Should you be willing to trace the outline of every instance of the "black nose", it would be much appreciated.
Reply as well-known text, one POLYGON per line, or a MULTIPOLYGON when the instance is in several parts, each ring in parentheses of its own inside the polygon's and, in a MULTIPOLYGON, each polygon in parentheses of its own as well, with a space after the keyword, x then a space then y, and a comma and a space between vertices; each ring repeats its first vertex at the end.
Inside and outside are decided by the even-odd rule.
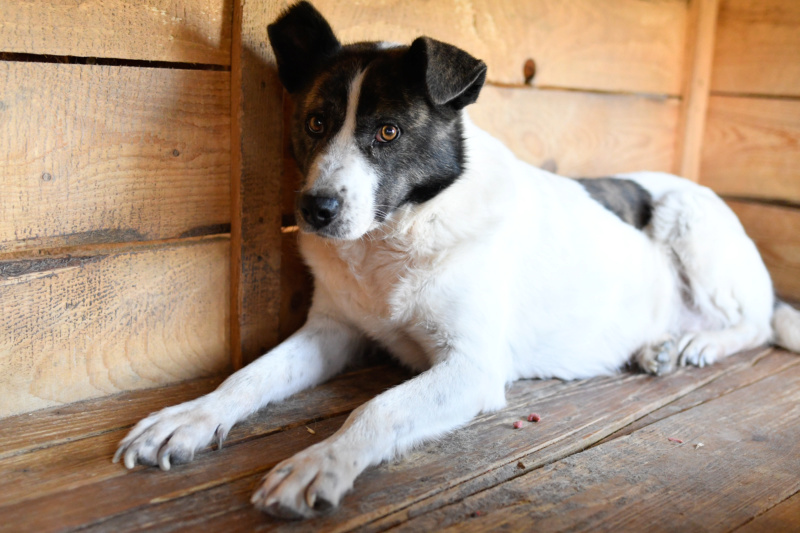
POLYGON ((316 196, 308 194, 301 196, 300 205, 300 211, 305 221, 316 229, 320 229, 330 224, 336 218, 339 213, 340 207, 340 201, 335 197, 316 196))

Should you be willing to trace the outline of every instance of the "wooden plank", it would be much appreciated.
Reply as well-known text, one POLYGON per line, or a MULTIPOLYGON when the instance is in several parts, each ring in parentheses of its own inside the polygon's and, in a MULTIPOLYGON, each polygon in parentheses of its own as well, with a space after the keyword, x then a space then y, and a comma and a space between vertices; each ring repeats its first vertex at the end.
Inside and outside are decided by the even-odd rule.
POLYGON ((800 209, 747 202, 729 200, 728 204, 738 216, 750 237, 754 240, 771 274, 777 293, 784 298, 794 301, 800 301, 800 242, 797 238, 800 234, 800 209))
MULTIPOLYGON (((144 504, 181 498, 243 477, 256 475, 303 448, 329 435, 343 423, 346 413, 383 390, 407 378, 407 373, 398 368, 378 367, 348 373, 320 387, 299 394, 258 414, 232 430, 222 451, 199 454, 194 463, 177 467, 174 472, 164 473, 152 468, 140 467, 130 472, 110 461, 116 445, 128 430, 118 430, 0 460, 0 470, 3 489, 0 493, 0 512, 4 517, 0 530, 49 530, 88 523, 131 511, 137 519, 147 514, 138 509, 144 504), (31 510, 45 508, 52 512, 35 514, 31 510), (305 427, 314 428, 312 435, 305 427)), ((131 519, 122 514, 118 521, 119 528, 131 519)), ((132 423, 138 418, 132 413, 127 422, 132 423)), ((148 515, 151 521, 160 518, 148 515)), ((104 520, 103 527, 111 527, 104 520)))
POLYGON ((795 0, 722 0, 720 10, 712 80, 712 90, 736 93, 800 96, 800 4, 795 0))
POLYGON ((537 531, 617 531, 623 528, 632 531, 670 531, 689 530, 730 531, 785 498, 800 490, 800 468, 796 459, 800 454, 800 366, 776 375, 648 427, 631 435, 596 447, 435 512, 420 516, 403 524, 396 531, 450 531, 525 530, 535 523, 537 531), (669 442, 670 437, 680 437, 683 443, 669 442), (471 517, 477 510, 481 516, 471 517))
POLYGON ((280 339, 284 340, 304 324, 311 304, 313 293, 313 278, 308 268, 303 261, 298 248, 296 228, 289 228, 284 231, 282 238, 281 269, 281 299, 280 322, 280 339))
POLYGON ((680 103, 673 99, 662 99, 625 95, 607 95, 565 91, 535 90, 486 87, 475 105, 469 107, 469 114, 477 124, 505 142, 518 157, 537 166, 556 167, 559 173, 571 176, 603 176, 625 171, 648 170, 672 171, 676 157, 675 138, 680 103))
POLYGON ((800 357, 784 350, 775 349, 770 347, 763 350, 757 349, 750 352, 761 352, 756 355, 742 360, 735 365, 730 367, 729 371, 708 384, 692 391, 684 396, 650 413, 627 426, 603 439, 599 444, 627 435, 661 420, 687 410, 696 406, 744 387, 785 370, 796 365, 800 365, 800 357))
POLYGON ((712 96, 710 100, 708 119, 702 153, 700 182, 721 194, 777 200, 783 200, 800 203, 800 151, 797 146, 800 135, 800 101, 758 98, 712 96))
POLYGON ((3 177, 3 197, 0 203, 0 252, 112 242, 150 240, 229 232, 230 214, 229 182, 230 165, 230 79, 225 72, 20 62, 0 62, 0 173, 3 177))
POLYGON ((753 520, 736 530, 739 533, 761 533, 765 532, 776 533, 795 533, 800 525, 800 491, 791 497, 781 502, 763 514, 758 516, 753 520))
POLYGON ((551 86, 612 91, 641 92, 678 95, 681 89, 687 4, 684 0, 650 2, 643 0, 611 0, 600 3, 592 0, 519 2, 514 0, 446 0, 433 3, 420 0, 405 1, 393 0, 376 3, 353 3, 336 0, 318 0, 313 3, 329 21, 342 42, 376 40, 409 43, 418 36, 424 35, 455 44, 487 62, 489 80, 496 83, 522 85, 525 79, 523 66, 530 57, 536 62, 536 86, 551 86))
POLYGON ((0 2, 0 52, 10 52, 67 56, 112 58, 230 65, 231 17, 230 3, 225 0, 151 0, 144 2, 132 0, 16 0, 0 2))
POLYGON ((2 262, 0 268, 0 316, 5 317, 0 333, 0 390, 4 391, 0 417, 132 389, 144 388, 221 372, 228 366, 229 238, 212 237, 124 252, 2 262))
POLYGON ((223 379, 218 376, 193 380, 170 386, 160 388, 156 391, 149 389, 126 392, 97 399, 82 401, 25 414, 3 418, 0 427, 0 459, 90 437, 129 426, 135 421, 163 408, 190 400, 212 391, 223 379))
POLYGON ((232 56, 232 114, 231 153, 232 234, 231 319, 232 361, 234 368, 238 368, 266 352, 278 342, 279 336, 281 245, 281 194, 283 143, 283 91, 276 74, 274 57, 266 39, 265 27, 276 18, 283 6, 278 2, 246 2, 234 0, 234 38, 232 56))
POLYGON ((690 2, 688 35, 686 41, 686 62, 684 86, 682 96, 681 122, 677 137, 678 147, 677 152, 679 157, 676 173, 694 181, 699 179, 700 157, 704 133, 711 79, 711 74, 719 0, 695 0, 690 2))
MULTIPOLYGON (((660 378, 637 374, 594 379, 580 382, 518 381, 507 392, 508 406, 499 412, 480 416, 469 425, 434 443, 429 443, 399 460, 367 471, 356 482, 353 492, 344 498, 341 508, 330 516, 303 522, 302 526, 310 530, 351 530, 378 531, 401 525, 411 517, 462 499, 586 448, 634 420, 715 379, 753 354, 744 354, 703 369, 688 369, 660 378), (518 431, 512 428, 512 421, 526 417, 532 410, 541 413, 542 421, 518 431)), ((269 520, 250 511, 247 496, 237 489, 219 486, 212 497, 205 497, 208 529, 225 526, 228 531, 278 530, 293 531, 299 526, 269 520)), ((192 502, 175 500, 174 505, 160 511, 169 516, 184 517, 191 513, 192 502)), ((166 530, 180 524, 169 518, 163 518, 166 530)))

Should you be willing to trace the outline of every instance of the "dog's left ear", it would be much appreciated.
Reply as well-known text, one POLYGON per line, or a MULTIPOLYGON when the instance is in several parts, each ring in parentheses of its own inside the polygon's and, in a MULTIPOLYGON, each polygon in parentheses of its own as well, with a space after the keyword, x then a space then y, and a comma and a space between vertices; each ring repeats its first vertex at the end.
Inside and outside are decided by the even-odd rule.
POLYGON ((323 60, 334 55, 341 49, 341 45, 327 21, 310 3, 304 1, 296 4, 283 13, 276 21, 267 27, 269 39, 276 56, 280 80, 289 93, 295 93, 309 83, 315 74, 317 68, 323 60))
POLYGON ((487 69, 486 64, 455 46, 426 37, 419 37, 412 44, 406 56, 407 66, 416 75, 422 75, 429 99, 436 105, 448 105, 458 110, 476 101, 485 82, 487 69))

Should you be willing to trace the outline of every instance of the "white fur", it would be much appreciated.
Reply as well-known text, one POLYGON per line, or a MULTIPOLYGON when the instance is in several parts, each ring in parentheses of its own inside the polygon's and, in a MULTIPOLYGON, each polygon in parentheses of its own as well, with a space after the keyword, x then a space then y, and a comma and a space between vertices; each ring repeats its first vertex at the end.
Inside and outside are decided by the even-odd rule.
MULTIPOLYGON (((626 174, 651 192, 656 204, 653 221, 647 232, 634 229, 592 199, 581 185, 518 161, 504 145, 473 125, 465 115, 468 170, 450 187, 428 202, 399 209, 382 225, 346 240, 330 240, 307 232, 300 235, 301 250, 315 276, 315 296, 307 324, 289 340, 233 376, 209 396, 147 417, 121 444, 119 454, 130 468, 137 460, 170 466, 160 458, 190 455, 254 410, 328 378, 344 366, 367 338, 379 341, 398 359, 421 372, 417 377, 384 393, 356 410, 332 437, 279 464, 252 498, 258 506, 277 516, 312 516, 327 502, 336 505, 362 470, 468 422, 475 414, 503 407, 505 384, 520 378, 551 377, 574 379, 615 372, 637 351, 644 367, 655 372, 679 363, 700 365, 770 340, 773 297, 769 276, 755 248, 730 210, 708 189, 670 175, 655 173, 626 174), (181 439, 167 438, 177 428, 181 439)), ((359 175, 363 171, 354 157, 337 155, 341 176, 359 175)), ((783 337, 796 343, 800 322, 789 319, 783 337)), ((322 172, 312 182, 312 186, 335 178, 322 172)), ((375 207, 356 202, 357 209, 375 207)))

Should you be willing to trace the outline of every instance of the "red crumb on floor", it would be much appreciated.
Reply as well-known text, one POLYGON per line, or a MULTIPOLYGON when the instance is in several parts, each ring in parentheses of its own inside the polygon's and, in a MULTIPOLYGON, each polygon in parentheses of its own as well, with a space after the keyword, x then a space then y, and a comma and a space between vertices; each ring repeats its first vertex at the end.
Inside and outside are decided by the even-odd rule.
POLYGON ((518 421, 514 422, 513 426, 515 429, 519 429, 523 427, 523 422, 521 421, 518 421))
POLYGON ((531 422, 539 422, 541 419, 540 415, 536 413, 531 413, 528 417, 528 421, 531 422))
POLYGON ((670 437, 667 439, 671 442, 675 442, 681 444, 684 442, 682 440, 677 438, 670 437))

